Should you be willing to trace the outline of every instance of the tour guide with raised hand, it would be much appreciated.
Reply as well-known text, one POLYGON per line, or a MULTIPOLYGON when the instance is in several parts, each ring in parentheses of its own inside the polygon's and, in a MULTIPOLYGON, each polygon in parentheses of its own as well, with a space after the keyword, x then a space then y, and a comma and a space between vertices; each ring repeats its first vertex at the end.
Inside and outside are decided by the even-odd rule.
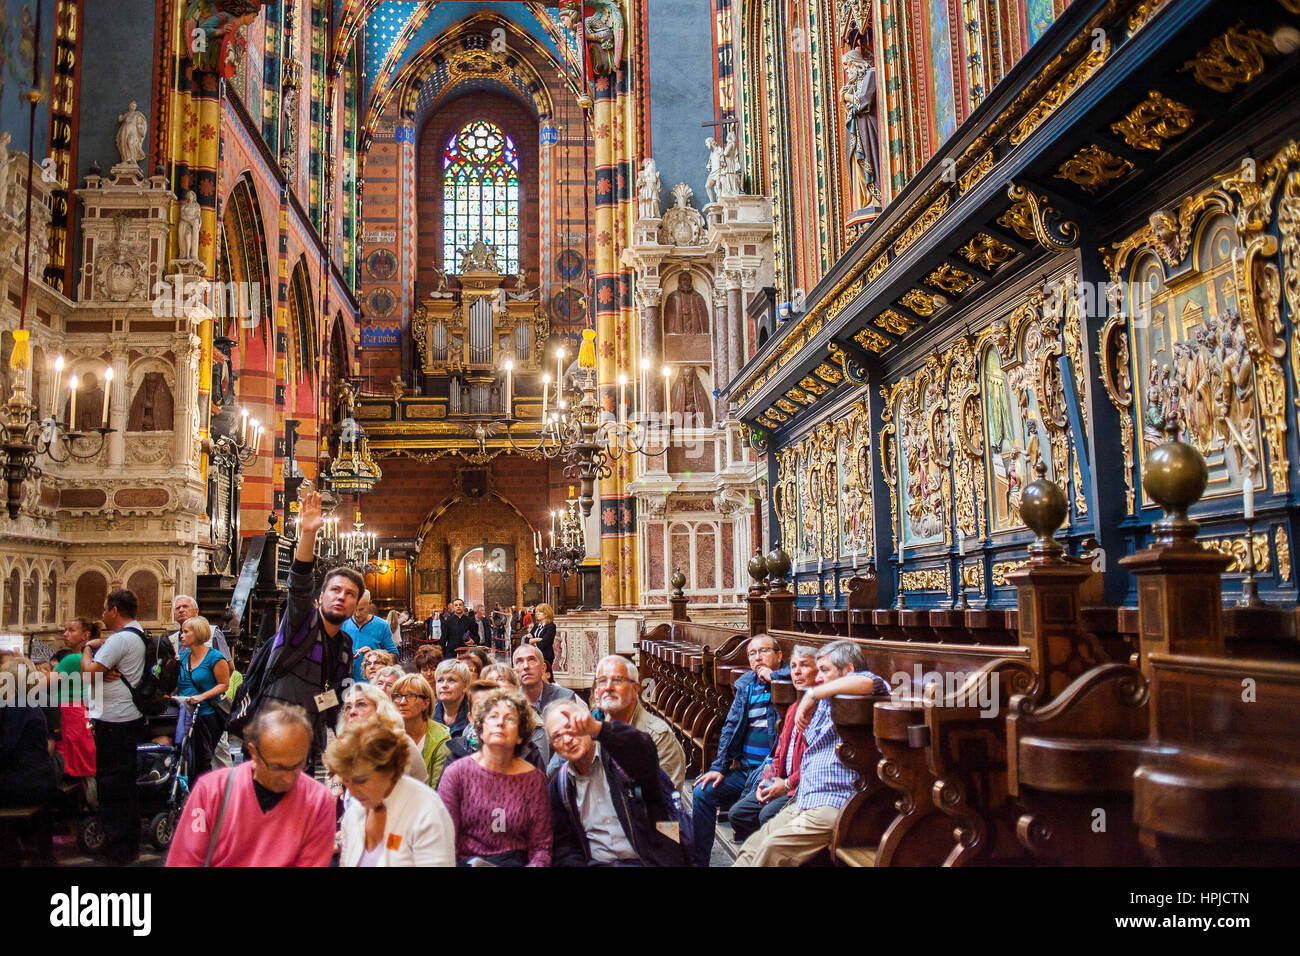
POLYGON ((319 596, 313 601, 312 590, 316 535, 323 524, 319 492, 311 491, 302 496, 298 522, 299 536, 288 580, 288 603, 266 662, 266 676, 254 705, 255 710, 271 700, 303 707, 319 734, 323 714, 341 703, 342 683, 352 672, 351 640, 342 627, 354 612, 365 583, 358 573, 347 567, 334 568, 325 576, 319 596))

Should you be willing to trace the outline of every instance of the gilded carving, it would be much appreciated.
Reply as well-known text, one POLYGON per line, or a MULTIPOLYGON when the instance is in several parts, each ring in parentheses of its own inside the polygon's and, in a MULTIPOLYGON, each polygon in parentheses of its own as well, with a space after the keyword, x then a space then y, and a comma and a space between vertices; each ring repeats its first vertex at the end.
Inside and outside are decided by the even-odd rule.
POLYGON ((816 396, 820 396, 828 391, 827 385, 810 376, 803 379, 799 382, 799 387, 816 396))
POLYGON ((891 341, 870 328, 864 328, 854 335, 854 340, 865 349, 879 353, 890 347, 891 341))
POLYGON ((869 409, 865 400, 861 400, 853 406, 848 415, 837 423, 838 445, 837 459, 841 467, 840 504, 841 555, 874 553, 873 519, 871 502, 869 409))
POLYGON ((786 391, 786 397, 795 402, 805 405, 809 405, 816 401, 814 397, 809 395, 798 388, 793 388, 786 391))
POLYGON ((1077 224, 1063 220, 1055 208, 1048 204, 1047 198, 1015 183, 1011 183, 1008 188, 1008 195, 1013 205, 997 220, 999 224, 1011 229, 1027 241, 1035 241, 1050 251, 1063 252, 1073 247, 1078 242, 1079 232, 1077 224))
POLYGON ((932 590, 946 592, 950 590, 950 574, 947 565, 940 567, 920 569, 911 571, 905 571, 902 576, 902 586, 904 591, 921 591, 932 590))
POLYGON ((1124 118, 1111 124, 1112 131, 1123 138, 1130 147, 1138 149, 1160 150, 1166 141, 1181 135, 1190 129, 1195 119, 1194 111, 1178 101, 1170 98, 1158 91, 1152 89, 1145 99, 1127 113, 1124 118))
POLYGON ((959 250, 959 254, 968 262, 989 272, 995 272, 997 267, 1015 255, 1015 249, 984 232, 979 232, 959 250))
POLYGON ((1242 29, 1239 25, 1230 28, 1180 67, 1180 72, 1191 71, 1199 84, 1221 93, 1227 93, 1240 84, 1250 82, 1263 73, 1266 68, 1264 57, 1276 55, 1278 51, 1269 35, 1258 29, 1242 29))
POLYGON ((1284 525, 1279 525, 1276 529, 1274 535, 1274 544, 1277 556, 1278 568, 1278 575, 1281 581, 1290 583, 1292 572, 1289 545, 1289 537, 1284 525))
POLYGON ((1131 12, 1128 21, 1128 27, 1130 36, 1138 32, 1168 0, 1142 0, 1131 12))
POLYGON ((925 368, 906 384, 899 401, 898 414, 901 431, 899 442, 905 474, 902 487, 908 544, 925 544, 936 540, 947 541, 949 536, 948 503, 951 499, 949 464, 951 457, 951 439, 944 385, 947 368, 943 358, 935 354, 928 360, 925 368))
POLYGON ((965 172, 959 176, 958 182, 959 186, 959 193, 964 195, 970 188, 981 180, 992 168, 994 164, 993 150, 989 150, 972 166, 965 172))
POLYGON ((894 310, 888 309, 875 319, 875 325, 884 330, 900 336, 907 334, 911 329, 915 328, 915 323, 894 310))
POLYGON ((952 459, 954 490, 954 519, 958 534, 969 536, 983 536, 983 510, 976 504, 984 498, 985 474, 983 459, 983 412, 979 397, 978 378, 974 338, 965 335, 955 343, 948 353, 951 367, 948 385, 949 402, 955 413, 953 424, 956 449, 952 459))
POLYGON ((977 281, 974 276, 947 263, 943 263, 926 277, 923 281, 951 295, 958 296, 967 290, 977 281))
POLYGON ((887 267, 889 263, 889 255, 886 251, 872 265, 867 272, 866 277, 868 282, 874 281, 887 267))
POLYGON ((894 243, 893 250, 896 255, 901 254, 943 217, 948 208, 949 196, 946 192, 936 201, 915 221, 904 232, 894 243))
MULTIPOLYGON (((782 423, 788 420, 787 416, 775 408, 770 408, 765 413, 769 419, 778 424, 782 423)), ((790 404, 783 399, 777 400, 785 404, 790 404)), ((793 414, 793 409, 791 413, 793 414)))
MULTIPOLYGON (((1201 539, 1200 543, 1208 549, 1216 550, 1233 559, 1224 571, 1228 573, 1240 573, 1245 571, 1248 565, 1246 535, 1236 537, 1228 537, 1207 539, 1201 539)), ((1255 573, 1260 574, 1268 573, 1271 569, 1268 534, 1264 533, 1252 534, 1251 541, 1254 553, 1255 573)))
POLYGON ((984 594, 984 578, 980 565, 976 564, 962 564, 960 567, 960 577, 963 588, 969 588, 976 589, 981 595, 984 594))
POLYGON ((1012 147, 1018 145, 1036 129, 1090 77, 1103 65, 1110 51, 1110 42, 1107 36, 1100 46, 1093 46, 1087 56, 1074 66, 1066 76, 1055 84, 1023 117, 1009 136, 1012 147))
MULTIPOLYGON (((936 307, 931 294, 918 289, 912 289, 899 299, 900 303, 921 317, 930 317, 935 313, 936 307)), ((882 329, 889 327, 881 324, 882 329)), ((887 314, 897 314, 891 312, 887 314)))
POLYGON ((1008 585, 1007 575, 1016 570, 1022 567, 1028 563, 1028 559, 1023 559, 1014 561, 1000 562, 996 562, 992 564, 991 571, 992 582, 995 587, 1000 587, 1008 585))
POLYGON ((1081 149, 1060 165, 1054 178, 1067 180, 1090 194, 1095 194, 1098 190, 1123 177, 1134 169, 1133 163, 1125 158, 1117 156, 1095 145, 1089 145, 1081 149))
POLYGON ((814 374, 830 385, 837 385, 842 381, 844 377, 842 372, 825 363, 821 363, 814 370, 814 374))
POLYGON ((776 399, 776 406, 789 415, 797 414, 798 408, 790 401, 784 398, 776 399))
POLYGON ((797 594, 810 596, 818 594, 818 583, 814 580, 804 580, 797 583, 797 594))

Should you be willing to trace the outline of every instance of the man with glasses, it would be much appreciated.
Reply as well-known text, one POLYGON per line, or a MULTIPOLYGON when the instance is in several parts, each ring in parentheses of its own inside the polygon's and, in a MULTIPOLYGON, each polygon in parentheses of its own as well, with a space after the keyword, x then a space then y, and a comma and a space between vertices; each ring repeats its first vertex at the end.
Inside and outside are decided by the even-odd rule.
POLYGON ((685 779, 686 761, 683 749, 667 723, 651 713, 640 704, 639 692, 640 688, 639 671, 631 661, 621 655, 613 654, 602 658, 596 667, 592 701, 608 719, 626 723, 649 735, 655 743, 660 767, 670 779, 676 789, 681 790, 685 779))
POLYGON ((766 633, 749 639, 747 654, 751 670, 737 679, 734 686, 735 696, 720 735, 716 757, 709 769, 695 781, 692 806, 692 822, 694 834, 693 866, 708 866, 715 836, 717 812, 722 804, 734 802, 748 790, 751 775, 756 775, 765 762, 774 742, 778 716, 771 698, 772 679, 789 679, 789 667, 782 667, 782 651, 776 640, 766 633))
POLYGON ((676 812, 660 783, 660 767, 655 746, 650 736, 621 721, 599 719, 578 700, 555 701, 545 709, 544 724, 550 745, 564 762, 551 776, 549 788, 554 833, 553 866, 682 866, 688 861, 679 840, 670 835, 676 833, 676 812))
POLYGON ((303 772, 310 755, 313 729, 303 708, 273 703, 263 706, 245 729, 244 746, 250 757, 234 769, 216 771, 200 777, 179 819, 166 866, 327 866, 334 851, 335 799, 327 788, 303 772))

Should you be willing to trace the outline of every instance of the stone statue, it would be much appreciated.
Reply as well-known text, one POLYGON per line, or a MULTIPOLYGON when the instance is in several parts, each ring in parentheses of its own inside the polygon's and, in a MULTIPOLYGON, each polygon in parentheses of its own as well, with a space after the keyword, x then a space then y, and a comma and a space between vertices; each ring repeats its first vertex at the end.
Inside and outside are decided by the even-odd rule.
POLYGON ((169 431, 174 428, 174 413, 173 396, 161 372, 148 372, 144 374, 142 382, 133 399, 128 416, 128 432, 169 431))
POLYGON ((9 160, 10 156, 8 146, 11 140, 11 133, 3 130, 0 134, 0 212, 8 213, 9 207, 8 203, 9 177, 9 160))
POLYGON ((845 83, 841 90, 841 98, 845 106, 848 151, 852 176, 854 202, 861 209, 880 203, 880 166, 876 93, 876 71, 872 58, 856 47, 847 51, 842 58, 845 74, 845 83))
POLYGON ((683 427, 708 428, 712 423, 712 410, 708 392, 700 378, 696 366, 688 365, 681 368, 672 390, 672 409, 681 415, 683 427))
POLYGON ((725 162, 725 146, 719 144, 712 136, 706 139, 706 146, 709 151, 708 168, 708 174, 705 185, 707 195, 713 204, 719 201, 721 193, 721 184, 725 162))
POLYGON ((118 116, 119 126, 116 136, 116 144, 123 164, 131 163, 137 165, 146 158, 143 148, 147 126, 147 120, 144 114, 138 110, 136 102, 132 101, 127 112, 118 116))
POLYGON ((642 219, 660 219, 660 193, 662 186, 660 176, 654 159, 647 157, 643 162, 643 166, 637 177, 638 203, 638 216, 642 219))
POLYGON ((611 75, 617 72, 622 62, 623 55, 625 24, 618 0, 560 0, 558 17, 562 25, 576 33, 580 30, 585 34, 592 75, 611 75), (583 7, 590 7, 593 11, 591 15, 583 17, 583 7))
POLYGON ((678 278, 678 288, 669 295, 665 309, 665 332, 669 334, 709 334, 709 316, 706 302, 703 296, 693 288, 691 276, 683 271, 678 278))
POLYGON ((691 246, 701 244, 705 233, 704 217, 690 204, 694 193, 690 186, 684 183, 679 183, 672 189, 676 204, 665 212, 660 228, 660 243, 666 245, 691 246))
POLYGON ((739 136, 733 135, 722 146, 717 185, 717 193, 719 198, 733 198, 742 195, 742 173, 738 149, 739 136))
POLYGON ((178 227, 179 258, 183 260, 199 260, 199 240, 201 224, 201 209, 194 192, 191 190, 186 192, 184 201, 180 208, 178 227))

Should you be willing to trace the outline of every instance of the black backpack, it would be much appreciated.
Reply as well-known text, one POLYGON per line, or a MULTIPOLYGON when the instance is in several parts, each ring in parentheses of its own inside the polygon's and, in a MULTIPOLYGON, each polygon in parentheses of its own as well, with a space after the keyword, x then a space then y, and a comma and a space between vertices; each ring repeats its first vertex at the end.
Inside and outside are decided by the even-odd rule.
POLYGON ((127 627, 122 630, 134 632, 140 637, 145 646, 144 667, 140 680, 134 685, 118 672, 121 679, 128 689, 136 707, 145 717, 157 717, 166 710, 169 696, 176 690, 179 673, 179 663, 169 642, 165 637, 149 638, 137 627, 127 627))

